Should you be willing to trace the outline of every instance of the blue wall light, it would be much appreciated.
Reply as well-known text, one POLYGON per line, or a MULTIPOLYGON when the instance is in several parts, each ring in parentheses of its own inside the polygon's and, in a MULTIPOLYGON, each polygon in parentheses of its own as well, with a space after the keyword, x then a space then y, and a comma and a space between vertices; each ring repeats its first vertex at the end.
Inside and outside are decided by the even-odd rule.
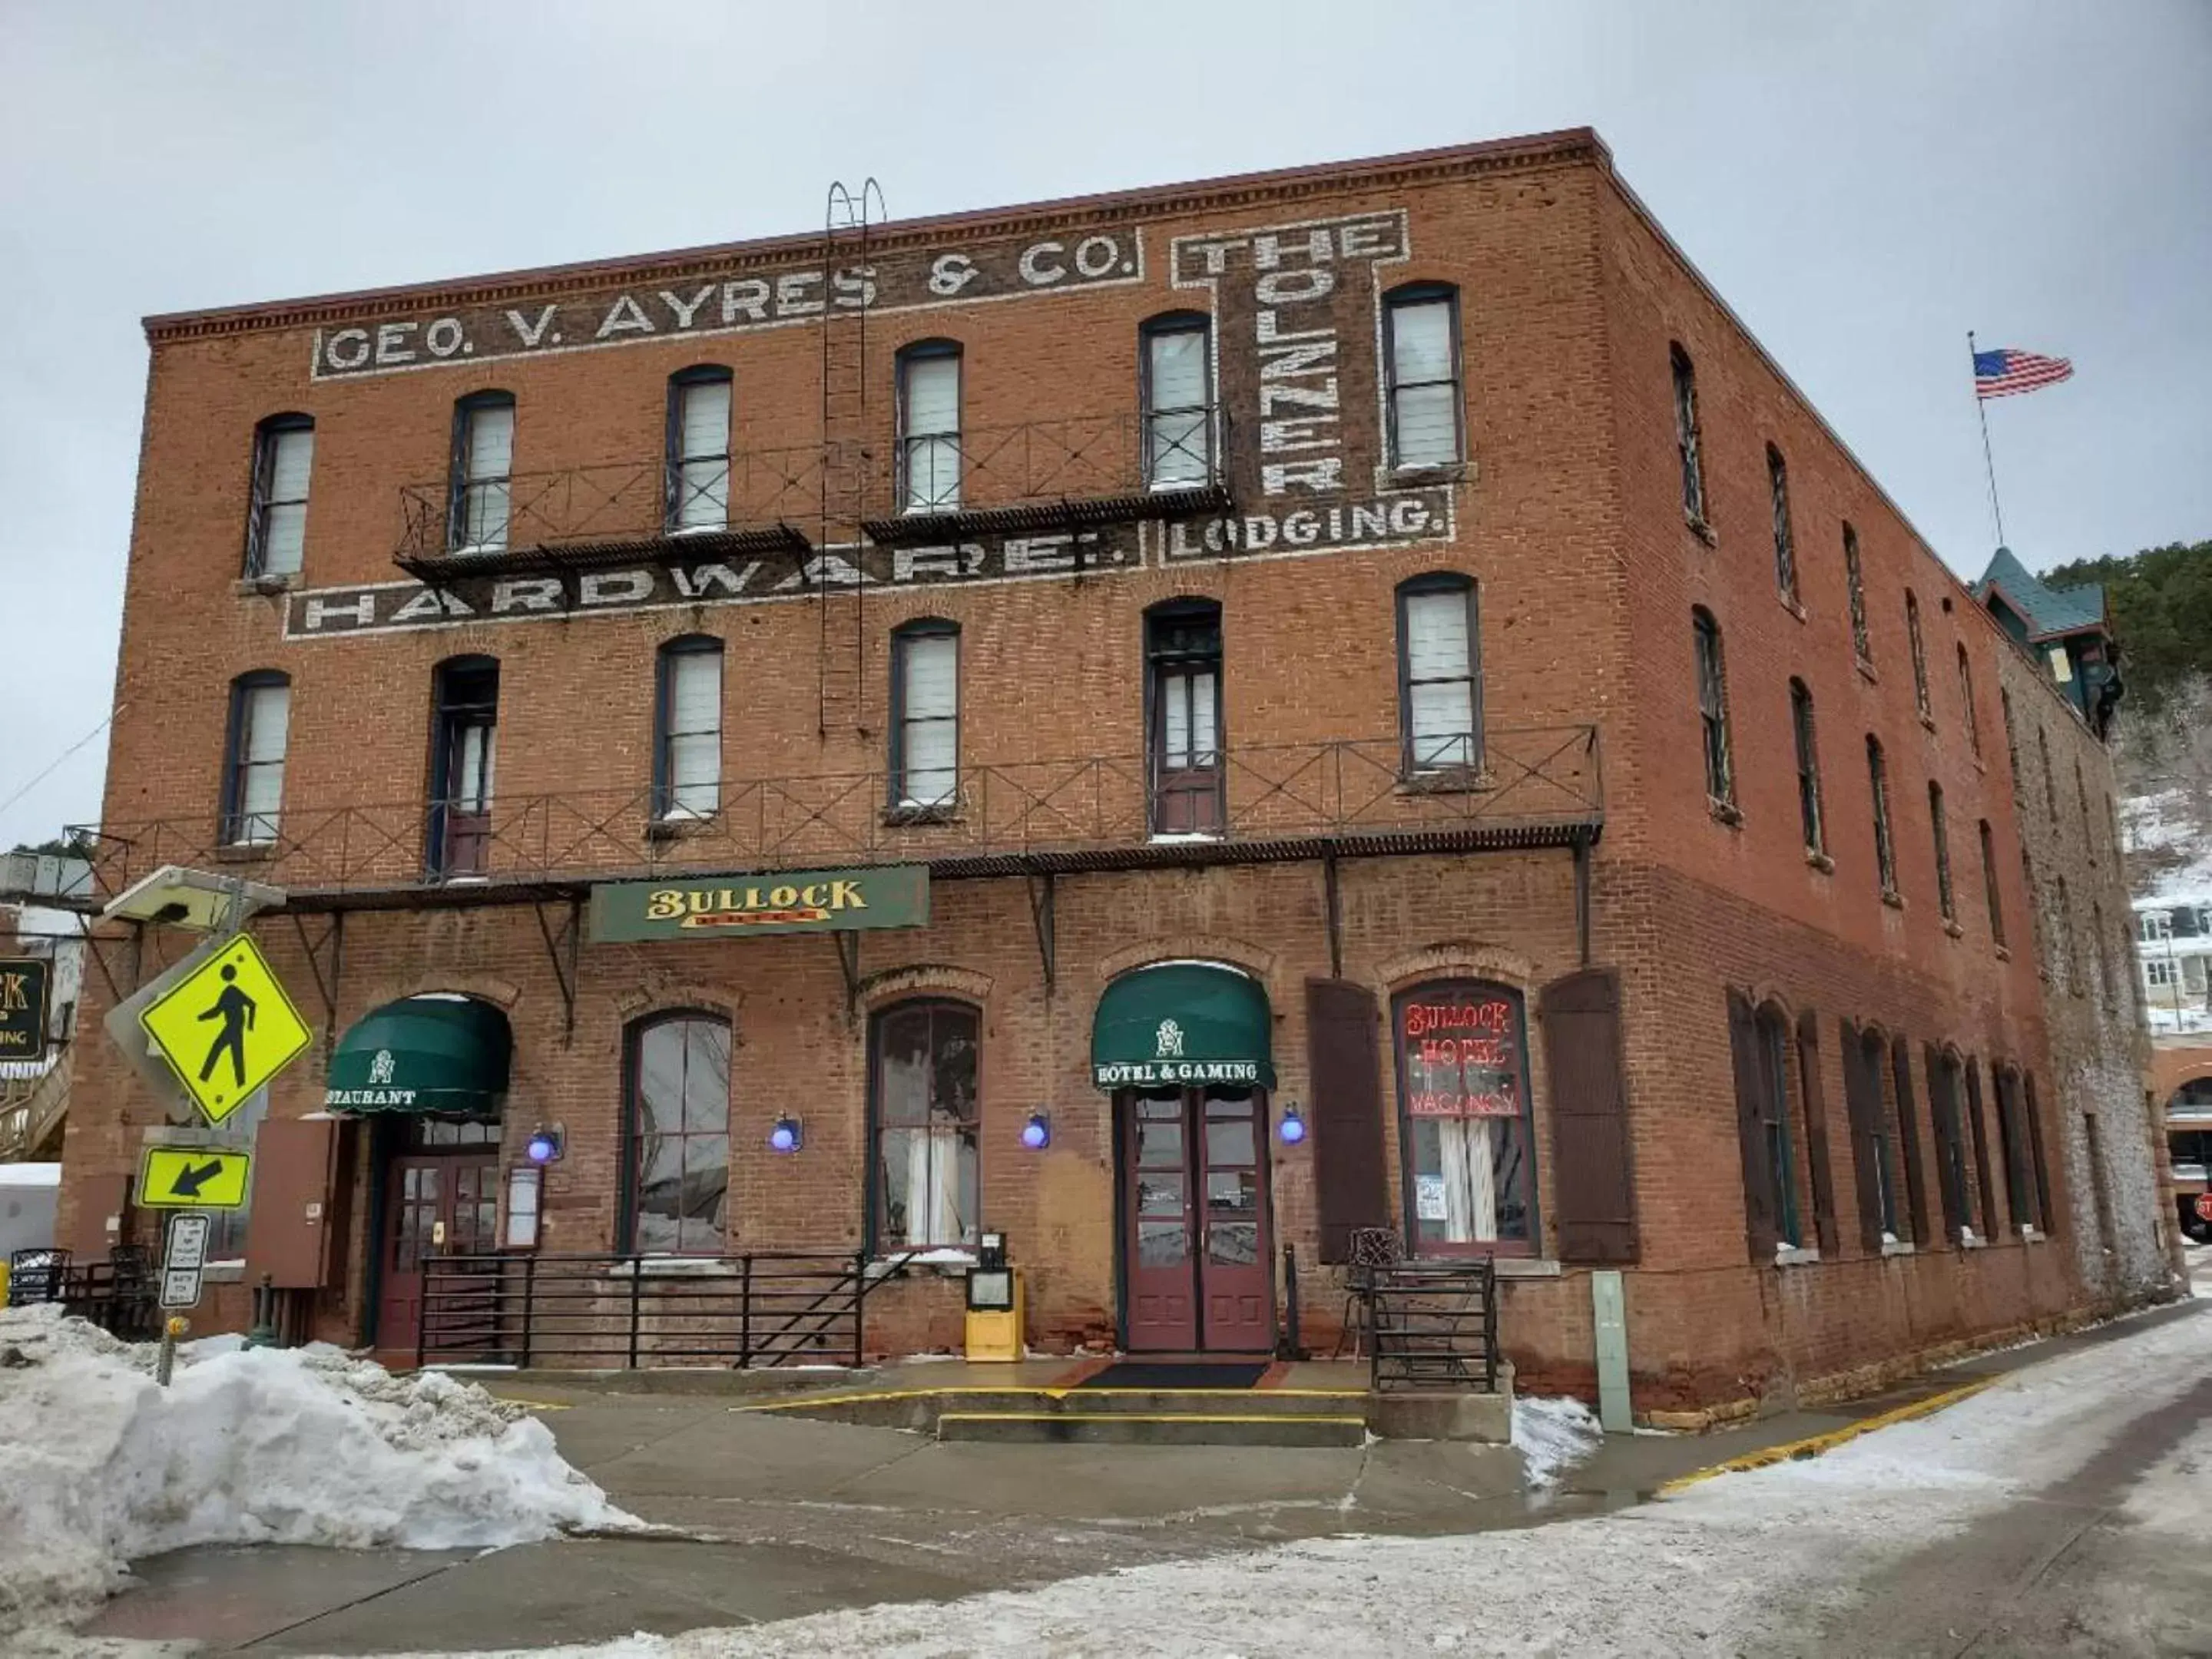
POLYGON ((768 1143, 772 1151, 781 1154, 788 1154, 799 1151, 803 1144, 803 1130, 800 1120, 790 1115, 783 1115, 777 1119, 768 1138, 768 1143))
POLYGON ((556 1127, 541 1127, 533 1133, 526 1146, 526 1155, 532 1163, 542 1165, 559 1159, 562 1147, 562 1132, 556 1127))
POLYGON ((1021 1132, 1021 1141, 1025 1147, 1034 1151, 1044 1149, 1050 1142, 1050 1126, 1048 1111, 1039 1108, 1030 1115, 1021 1132))
POLYGON ((1308 1128, 1297 1102, 1286 1102, 1283 1107, 1278 1129, 1279 1138, 1285 1146, 1299 1145, 1306 1138, 1308 1128))

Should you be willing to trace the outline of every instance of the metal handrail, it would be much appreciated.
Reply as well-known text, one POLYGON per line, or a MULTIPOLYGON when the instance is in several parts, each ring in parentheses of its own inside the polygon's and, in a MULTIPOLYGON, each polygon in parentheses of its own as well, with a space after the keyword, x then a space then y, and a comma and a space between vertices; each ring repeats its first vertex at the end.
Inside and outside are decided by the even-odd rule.
MULTIPOLYGON (((441 884, 462 875, 502 880, 579 880, 692 871, 787 868, 1137 848, 1157 841, 1156 790, 1146 756, 1119 754, 965 765, 949 803, 924 811, 900 805, 896 778, 882 770, 724 781, 714 813, 674 821, 659 814, 652 787, 495 798, 470 836, 473 859, 466 870, 446 870, 426 831, 436 804, 421 800, 281 808, 265 840, 247 849, 222 848, 206 815, 79 827, 100 896, 114 895, 160 865, 252 861, 256 877, 300 892, 353 892, 441 884)), ((1223 752, 1219 821, 1207 838, 1225 842, 1407 836, 1478 829, 1527 830, 1601 825, 1605 809, 1596 727, 1578 726, 1488 730, 1478 767, 1443 771, 1410 768, 1399 737, 1242 746, 1223 752)))
POLYGON ((1367 1304, 1367 1323, 1372 1343, 1370 1378, 1375 1390, 1449 1389, 1497 1391, 1498 1365, 1495 1258, 1486 1255, 1469 1261, 1416 1260, 1373 1267, 1361 1293, 1367 1304))

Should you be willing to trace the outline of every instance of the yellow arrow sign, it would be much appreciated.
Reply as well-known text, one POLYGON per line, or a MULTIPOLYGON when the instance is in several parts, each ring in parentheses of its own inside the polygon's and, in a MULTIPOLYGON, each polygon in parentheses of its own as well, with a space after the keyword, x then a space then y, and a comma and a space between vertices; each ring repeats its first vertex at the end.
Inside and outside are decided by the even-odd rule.
POLYGON ((307 1047, 312 1036, 251 938, 241 933, 141 1013, 141 1024, 152 1043, 166 1057, 182 1085, 210 1121, 219 1124, 307 1047))
POLYGON ((246 1201, 251 1164, 250 1153, 176 1146, 149 1146, 143 1161, 137 1203, 142 1206, 227 1210, 242 1207, 246 1201))

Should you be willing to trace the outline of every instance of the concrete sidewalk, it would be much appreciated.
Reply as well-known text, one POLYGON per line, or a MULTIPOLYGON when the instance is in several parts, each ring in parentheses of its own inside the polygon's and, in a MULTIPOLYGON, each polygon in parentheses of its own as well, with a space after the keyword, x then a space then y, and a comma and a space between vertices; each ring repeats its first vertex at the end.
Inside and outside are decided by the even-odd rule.
MULTIPOLYGON (((565 1455, 629 1510, 683 1535, 567 1540, 489 1553, 194 1549, 142 1564, 143 1586, 115 1600, 88 1629, 96 1635, 201 1638, 214 1651, 347 1653, 522 1646, 776 1620, 833 1608, 1034 1585, 1110 1569, 1345 1532, 1421 1536, 1540 1524, 1641 1502, 1668 1481, 1744 1453, 1820 1437, 1970 1381, 2202 1310, 2203 1303, 2164 1309, 2091 1332, 1974 1359, 1890 1394, 1828 1411, 1791 1413, 1699 1437, 1615 1437, 1552 1492, 1526 1489, 1518 1454, 1504 1447, 1384 1441, 1352 1449, 1042 1447, 942 1443, 900 1431, 815 1421, 704 1395, 632 1394, 479 1379, 540 1406, 565 1455)), ((957 1386, 950 1364, 915 1386, 957 1386)))

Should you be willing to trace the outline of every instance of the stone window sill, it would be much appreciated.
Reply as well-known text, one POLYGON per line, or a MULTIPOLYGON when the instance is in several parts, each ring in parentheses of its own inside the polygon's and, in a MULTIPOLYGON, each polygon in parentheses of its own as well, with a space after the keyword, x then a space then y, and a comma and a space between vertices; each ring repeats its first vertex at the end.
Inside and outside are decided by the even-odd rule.
POLYGON ((871 1278, 879 1279, 903 1268, 930 1270, 944 1276, 962 1277, 979 1266, 979 1257, 975 1250, 962 1247, 943 1247, 916 1251, 909 1255, 875 1256, 868 1261, 866 1270, 871 1278))
POLYGON ((237 1284, 244 1282, 246 1268, 243 1259, 210 1261, 203 1267, 201 1276, 204 1284, 237 1284))
POLYGON ((1692 534, 1709 548, 1717 546, 1717 532, 1711 522, 1701 517, 1686 514, 1686 523, 1692 534))
POLYGON ((1956 1241, 1960 1249, 1970 1250, 1986 1249, 1989 1242, 1977 1235, 1969 1228, 1960 1229, 1956 1241))
POLYGON ((1805 860, 1808 867, 1824 875, 1833 875, 1836 866, 1833 859, 1823 851, 1818 849, 1808 848, 1805 856, 1805 860))
POLYGON ((1465 482, 1470 476, 1472 464, 1463 461, 1428 465, 1399 465, 1391 469, 1390 480, 1393 489, 1407 489, 1465 482))
POLYGON ((1775 1253, 1774 1264, 1778 1268, 1819 1264, 1821 1258, 1818 1249, 1778 1245, 1775 1253))
POLYGON ((611 1268, 609 1276, 614 1279, 654 1279, 736 1278, 742 1272, 737 1263, 715 1257, 649 1257, 636 1262, 618 1262, 611 1268))
POLYGON ((1901 1240, 1893 1237, 1885 1237, 1881 1246, 1881 1255, 1886 1258, 1909 1256, 1916 1255, 1916 1247, 1912 1243, 1901 1240))
POLYGON ((1487 770, 1462 767, 1415 768, 1401 771, 1394 786, 1394 793, 1402 798, 1482 793, 1497 788, 1496 774, 1487 770))
POLYGON ((1732 829, 1740 829, 1743 822, 1743 813, 1734 803, 1709 797, 1709 811, 1715 821, 1732 829))
POLYGON ((2036 1227, 2024 1224, 2021 1231, 2021 1236, 2024 1243, 2041 1243, 2049 1242, 2049 1236, 2036 1227))
POLYGON ((1881 902, 1889 908, 1901 911, 1905 908, 1905 902, 1899 891, 1893 888, 1883 888, 1880 896, 1881 902))
POLYGON ((1936 723, 1931 713, 1922 709, 1917 716, 1920 724, 1929 734, 1934 734, 1937 729, 1936 723))
POLYGON ((217 847, 213 851, 214 861, 223 864, 241 864, 264 862, 276 856, 276 848, 274 841, 235 842, 217 847))
POLYGON ((232 592, 239 597, 275 596, 298 587, 301 585, 297 572, 276 574, 249 575, 235 580, 232 585, 232 592))
POLYGON ((1948 918, 1943 921, 1943 930, 1948 936, 1954 939, 1962 939, 1964 933, 1962 926, 1954 920, 1948 918))
POLYGON ((1808 611, 1802 600, 1784 592, 1778 591, 1778 603, 1801 623, 1806 623, 1808 619, 1808 611))
POLYGON ((1997 943, 1993 947, 1994 954, 1998 961, 2008 963, 2013 959, 2012 954, 2008 946, 2002 943, 1997 943))
POLYGON ((887 827, 900 827, 951 824, 963 821, 958 806, 952 803, 928 804, 914 803, 890 805, 882 812, 881 822, 887 827))
POLYGON ((1524 1257, 1498 1257, 1494 1259, 1494 1272, 1498 1279, 1534 1279, 1559 1277, 1562 1272, 1561 1264, 1556 1260, 1524 1257))
POLYGON ((1871 660, 1864 657, 1858 657, 1855 664, 1857 673, 1869 684, 1879 684, 1879 677, 1871 660))
POLYGON ((681 811, 654 817, 647 823, 647 834, 648 840, 659 842, 673 841, 714 832, 718 828, 715 813, 681 811))

